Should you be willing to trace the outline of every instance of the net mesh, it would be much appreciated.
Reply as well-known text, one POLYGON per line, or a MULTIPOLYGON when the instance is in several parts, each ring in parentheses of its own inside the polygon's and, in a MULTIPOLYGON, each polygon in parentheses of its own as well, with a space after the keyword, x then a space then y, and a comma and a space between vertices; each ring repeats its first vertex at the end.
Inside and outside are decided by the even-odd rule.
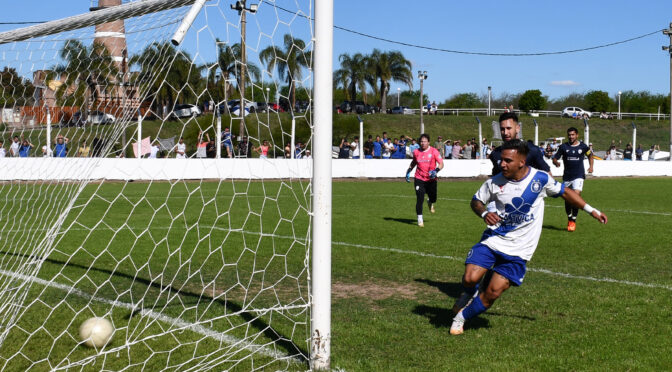
MULTIPOLYGON (((225 1, 208 1, 179 48, 169 40, 190 7, 171 9, 0 45, 3 148, 0 214, 0 367, 4 370, 212 370, 305 369, 308 356, 309 318, 309 283, 310 185, 286 158, 303 157, 312 137, 310 106, 312 30, 310 1, 297 1, 279 8, 272 2, 260 2, 256 13, 246 12, 247 45, 241 46, 242 17, 225 1), (84 347, 78 326, 93 316, 111 320, 115 331, 109 344, 95 348, 84 347), (244 75, 244 105, 240 103, 244 75)), ((122 1, 100 1, 109 6, 122 1)))

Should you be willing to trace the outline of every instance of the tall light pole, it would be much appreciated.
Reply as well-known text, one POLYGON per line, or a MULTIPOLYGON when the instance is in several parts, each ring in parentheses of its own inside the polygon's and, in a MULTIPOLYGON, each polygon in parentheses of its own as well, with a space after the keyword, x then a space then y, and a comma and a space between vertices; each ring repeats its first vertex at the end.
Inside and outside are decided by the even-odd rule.
POLYGON ((663 34, 669 36, 670 40, 669 45, 661 47, 663 50, 667 50, 670 54, 670 157, 669 159, 672 163, 672 22, 671 22, 668 29, 663 30, 663 34))
POLYGON ((400 106, 400 90, 401 90, 398 86, 397 91, 398 91, 398 95, 397 106, 400 106))
POLYGON ((491 103, 492 91, 492 87, 490 86, 488 86, 488 116, 491 116, 491 103))
POLYGON ((246 0, 237 0, 235 5, 231 5, 231 9, 236 10, 241 18, 241 63, 239 81, 240 103, 239 111, 241 116, 240 119, 240 125, 239 134, 241 141, 245 131, 245 97, 246 53, 246 12, 256 13, 258 6, 257 4, 251 4, 249 8, 246 7, 246 0))
POLYGON ((418 74, 418 78, 420 81, 420 134, 424 134, 423 109, 424 104, 423 89, 423 83, 427 78, 427 71, 420 71, 419 69, 418 74))
POLYGON ((622 92, 620 91, 618 91, 618 119, 621 120, 621 96, 622 92))

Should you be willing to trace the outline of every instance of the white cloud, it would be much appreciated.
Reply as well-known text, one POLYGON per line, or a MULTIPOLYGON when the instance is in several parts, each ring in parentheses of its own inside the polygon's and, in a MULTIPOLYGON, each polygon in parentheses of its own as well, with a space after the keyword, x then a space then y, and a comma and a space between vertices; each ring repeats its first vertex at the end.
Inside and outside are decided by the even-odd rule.
POLYGON ((554 86, 576 86, 581 84, 572 80, 561 80, 559 81, 551 81, 550 84, 554 86))

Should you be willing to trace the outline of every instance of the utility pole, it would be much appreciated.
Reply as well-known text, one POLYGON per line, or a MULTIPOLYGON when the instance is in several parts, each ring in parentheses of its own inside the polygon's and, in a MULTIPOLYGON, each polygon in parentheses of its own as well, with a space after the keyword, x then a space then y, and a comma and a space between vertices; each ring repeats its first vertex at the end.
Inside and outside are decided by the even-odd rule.
POLYGON ((668 51, 670 55, 670 157, 669 161, 672 161, 672 23, 671 21, 669 29, 663 30, 663 34, 668 36, 670 39, 669 46, 663 46, 662 49, 668 51))
POLYGON ((420 134, 425 134, 424 130, 423 111, 424 102, 423 91, 423 83, 427 78, 427 71, 420 71, 419 69, 418 74, 418 78, 420 81, 420 134))
POLYGON ((240 140, 242 141, 245 131, 245 93, 246 71, 246 12, 256 13, 258 6, 257 4, 251 4, 249 8, 246 7, 246 0, 236 1, 235 5, 231 5, 231 9, 237 10, 241 18, 241 63, 239 81, 240 103, 239 109, 240 115, 240 127, 239 132, 240 140))

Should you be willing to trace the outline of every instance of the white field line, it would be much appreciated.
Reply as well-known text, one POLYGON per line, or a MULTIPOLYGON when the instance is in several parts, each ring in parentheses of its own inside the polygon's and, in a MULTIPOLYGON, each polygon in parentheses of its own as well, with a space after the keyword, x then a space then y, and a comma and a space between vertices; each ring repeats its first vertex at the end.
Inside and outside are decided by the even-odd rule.
MULTIPOLYGON (((570 273, 555 272, 547 269, 540 268, 528 267, 527 271, 541 273, 549 275, 571 279, 620 284, 648 288, 658 288, 672 291, 672 286, 660 284, 655 284, 609 278, 606 277, 602 278, 587 276, 568 274, 570 273)), ((345 246, 370 250, 374 250, 426 257, 452 260, 459 261, 463 261, 465 257, 459 257, 415 251, 386 247, 381 247, 344 242, 332 241, 332 244, 338 246, 345 246)), ((225 231, 235 231, 242 232, 247 235, 253 235, 283 239, 288 239, 298 241, 305 244, 305 240, 300 238, 289 236, 255 232, 227 229, 214 226, 200 226, 201 228, 225 231)), ((158 227, 155 229, 168 229, 164 227, 158 227)))
MULTIPOLYGON (((85 299, 108 304, 118 308, 123 308, 132 311, 136 311, 140 310, 139 314, 171 325, 173 332, 188 330, 223 343, 231 345, 240 345, 243 349, 277 359, 282 358, 286 360, 289 356, 264 346, 254 344, 224 333, 213 330, 203 326, 198 323, 190 323, 178 318, 174 318, 146 309, 140 309, 136 306, 132 304, 100 297, 93 296, 76 288, 70 286, 41 279, 9 271, 0 270, 0 275, 6 276, 29 282, 33 282, 43 286, 58 289, 85 299)), ((113 349, 105 350, 105 353, 111 353, 128 348, 132 345, 126 344, 113 349)), ((263 313, 272 310, 278 310, 274 309, 248 310, 246 312, 256 312, 263 313)), ((305 306, 292 306, 287 308, 307 307, 305 306)), ((211 318, 205 322, 212 322, 211 318)), ((296 358, 300 362, 304 361, 300 359, 296 358)))

